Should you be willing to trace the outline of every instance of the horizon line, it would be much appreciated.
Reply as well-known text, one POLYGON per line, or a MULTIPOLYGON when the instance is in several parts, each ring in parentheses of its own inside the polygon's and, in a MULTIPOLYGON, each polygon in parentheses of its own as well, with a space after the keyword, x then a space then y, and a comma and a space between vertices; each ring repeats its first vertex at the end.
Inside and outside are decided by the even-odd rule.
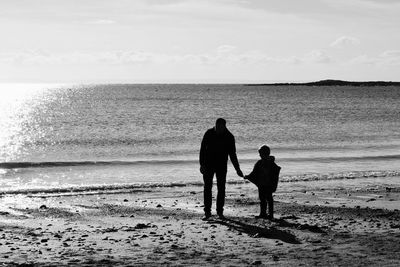
POLYGON ((384 83, 400 83, 400 81, 388 80, 351 80, 329 79, 323 79, 319 80, 298 80, 294 81, 286 80, 260 81, 240 81, 235 82, 213 81, 198 81, 200 82, 192 81, 112 81, 108 82, 98 81, 99 82, 91 81, 86 81, 64 82, 4 82, 0 81, 0 85, 24 85, 29 84, 42 85, 102 85, 135 84, 175 84, 188 84, 221 85, 227 84, 236 85, 254 85, 295 84, 302 84, 322 82, 329 81, 339 82, 360 83, 375 83, 379 82, 384 83))

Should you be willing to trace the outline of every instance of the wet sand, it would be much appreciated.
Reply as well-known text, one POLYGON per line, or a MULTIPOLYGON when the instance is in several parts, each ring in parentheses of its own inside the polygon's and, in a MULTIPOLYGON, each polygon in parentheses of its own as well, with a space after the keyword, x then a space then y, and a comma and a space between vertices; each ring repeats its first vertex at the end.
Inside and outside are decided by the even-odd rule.
POLYGON ((64 265, 93 266, 115 265, 218 266, 276 265, 287 266, 400 266, 400 188, 383 186, 366 189, 339 189, 322 185, 317 189, 306 188, 300 184, 282 184, 275 196, 275 220, 256 219, 259 209, 256 188, 250 184, 227 184, 225 220, 219 220, 215 215, 210 221, 202 221, 202 187, 178 187, 137 190, 122 193, 45 195, 3 195, 0 199, 0 265, 21 265, 60 266, 64 265))

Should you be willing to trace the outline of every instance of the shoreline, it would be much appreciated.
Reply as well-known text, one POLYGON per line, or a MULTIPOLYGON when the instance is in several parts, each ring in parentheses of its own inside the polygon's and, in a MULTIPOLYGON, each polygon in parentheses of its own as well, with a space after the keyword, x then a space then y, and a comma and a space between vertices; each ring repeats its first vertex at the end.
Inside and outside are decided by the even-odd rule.
MULTIPOLYGON (((11 187, 3 183, 3 187, 0 191, 0 197, 10 195, 27 195, 38 196, 42 194, 46 196, 55 195, 72 195, 115 194, 120 194, 138 191, 146 189, 150 190, 159 188, 178 187, 195 187, 202 186, 203 182, 197 176, 197 179, 156 182, 151 181, 145 182, 119 183, 117 182, 111 184, 103 183, 74 185, 70 184, 51 186, 19 187, 14 185, 11 187)), ((400 187, 399 170, 387 170, 385 171, 376 170, 372 171, 352 171, 333 173, 322 174, 318 173, 308 173, 297 175, 292 174, 282 175, 280 178, 280 187, 287 191, 297 187, 303 183, 305 188, 319 188, 319 183, 331 187, 337 187, 338 185, 342 188, 356 188, 360 190, 377 187, 378 185, 390 187, 400 187)), ((227 186, 244 184, 249 183, 242 179, 229 175, 226 182, 227 186)))
MULTIPOLYGON (((202 222, 202 187, 196 186, 144 189, 128 193, 62 196, 46 195, 5 195, 0 198, 3 205, 0 209, 0 263, 15 266, 23 264, 55 266, 76 265, 85 266, 112 265, 165 265, 169 266, 218 265, 248 265, 307 266, 311 265, 360 266, 395 266, 400 264, 400 210, 400 188, 387 189, 383 186, 361 190, 356 188, 343 189, 321 185, 321 188, 305 188, 299 183, 295 190, 284 190, 288 186, 282 184, 275 195, 275 220, 254 219, 259 210, 256 186, 245 184, 227 184, 225 211, 227 220, 221 221, 214 216, 210 221, 202 222)), ((215 185, 212 192, 215 198, 216 192, 215 185)))

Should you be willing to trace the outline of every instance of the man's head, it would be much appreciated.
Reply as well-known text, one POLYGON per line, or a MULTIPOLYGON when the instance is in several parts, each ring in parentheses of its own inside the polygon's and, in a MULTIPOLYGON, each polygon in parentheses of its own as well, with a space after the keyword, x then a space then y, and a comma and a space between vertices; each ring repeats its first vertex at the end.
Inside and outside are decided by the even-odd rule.
POLYGON ((216 121, 215 129, 217 134, 221 134, 225 133, 227 129, 226 128, 226 120, 222 118, 218 118, 216 121))
POLYGON ((260 155, 260 157, 264 159, 268 157, 270 154, 270 148, 266 145, 262 145, 259 149, 258 151, 260 155))

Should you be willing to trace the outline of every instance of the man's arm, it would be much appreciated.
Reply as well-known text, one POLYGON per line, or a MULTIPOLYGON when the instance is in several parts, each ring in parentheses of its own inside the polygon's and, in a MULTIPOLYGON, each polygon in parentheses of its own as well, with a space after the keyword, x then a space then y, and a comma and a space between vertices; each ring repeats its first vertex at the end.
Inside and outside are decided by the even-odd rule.
POLYGON ((199 156, 200 170, 201 173, 203 173, 203 170, 205 166, 206 151, 208 143, 208 132, 206 132, 203 137, 201 144, 199 156))
POLYGON ((229 156, 234 167, 238 175, 238 176, 242 177, 244 176, 240 168, 240 167, 237 156, 236 152, 235 141, 234 137, 232 134, 232 139, 229 151, 229 156))

